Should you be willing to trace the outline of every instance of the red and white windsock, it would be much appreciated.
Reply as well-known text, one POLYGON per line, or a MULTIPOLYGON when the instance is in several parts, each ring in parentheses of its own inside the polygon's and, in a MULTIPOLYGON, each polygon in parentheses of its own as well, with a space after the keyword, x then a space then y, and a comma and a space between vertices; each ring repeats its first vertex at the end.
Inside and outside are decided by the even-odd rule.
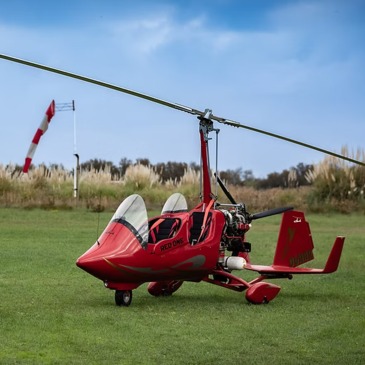
POLYGON ((53 99, 51 103, 49 106, 41 123, 34 136, 26 157, 25 162, 23 169, 23 173, 27 173, 31 163, 34 154, 38 144, 41 137, 46 131, 48 129, 48 125, 50 122, 55 113, 55 102, 53 99))

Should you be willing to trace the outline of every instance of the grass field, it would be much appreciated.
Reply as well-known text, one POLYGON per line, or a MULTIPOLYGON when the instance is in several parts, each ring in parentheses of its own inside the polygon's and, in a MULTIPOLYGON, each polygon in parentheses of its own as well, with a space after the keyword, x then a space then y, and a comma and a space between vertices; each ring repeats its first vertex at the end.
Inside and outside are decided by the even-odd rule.
MULTIPOLYGON (((238 293, 204 283, 186 283, 171 297, 156 298, 149 295, 145 284, 134 291, 133 304, 127 308, 115 307, 113 292, 103 288, 102 283, 76 267, 74 262, 96 239, 99 218, 101 232, 112 214, 106 212, 100 215, 82 210, 59 211, 0 209, 1 254, 0 259, 0 364, 256 364, 365 364, 365 262, 365 217, 361 215, 313 215, 306 217, 311 224, 315 247, 315 266, 323 266, 336 234, 347 236, 342 260, 338 272, 327 276, 298 276, 293 279, 275 281, 283 287, 277 298, 267 305, 256 306, 246 303, 243 293, 238 293)), ((269 264, 273 257, 280 216, 256 221, 248 237, 253 246, 252 258, 255 263, 269 264)))

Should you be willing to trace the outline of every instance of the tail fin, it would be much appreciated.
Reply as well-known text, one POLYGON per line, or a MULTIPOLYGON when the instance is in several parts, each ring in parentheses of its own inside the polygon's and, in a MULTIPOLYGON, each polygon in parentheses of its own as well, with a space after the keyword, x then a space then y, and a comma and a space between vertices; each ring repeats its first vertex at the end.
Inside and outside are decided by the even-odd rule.
POLYGON ((323 273, 331 273, 336 271, 338 267, 343 247, 344 243, 345 237, 339 235, 336 239, 332 249, 328 258, 324 270, 323 268, 323 273))
POLYGON ((293 211, 288 211, 283 214, 275 255, 274 258, 273 265, 292 267, 295 267, 314 259, 313 250, 314 247, 309 225, 306 221, 303 212, 293 211))

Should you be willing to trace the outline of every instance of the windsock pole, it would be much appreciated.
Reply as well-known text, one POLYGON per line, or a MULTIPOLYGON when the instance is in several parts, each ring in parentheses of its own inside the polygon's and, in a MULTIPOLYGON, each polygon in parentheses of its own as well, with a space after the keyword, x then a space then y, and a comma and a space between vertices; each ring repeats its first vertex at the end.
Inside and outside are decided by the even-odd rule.
POLYGON ((79 188, 78 190, 79 184, 79 156, 77 152, 77 142, 76 123, 75 103, 74 99, 72 102, 72 106, 74 123, 74 154, 76 161, 75 159, 74 176, 74 198, 78 199, 79 195, 79 188))

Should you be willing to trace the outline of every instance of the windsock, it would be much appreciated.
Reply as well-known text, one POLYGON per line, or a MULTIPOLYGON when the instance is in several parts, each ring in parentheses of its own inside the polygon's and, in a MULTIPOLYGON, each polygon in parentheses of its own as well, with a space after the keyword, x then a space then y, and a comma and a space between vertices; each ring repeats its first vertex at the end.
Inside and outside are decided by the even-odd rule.
POLYGON ((23 173, 27 173, 31 163, 34 154, 38 144, 41 137, 46 131, 48 129, 48 125, 50 122, 55 113, 55 102, 53 99, 51 103, 49 106, 41 123, 34 136, 26 157, 25 162, 23 169, 23 173))

